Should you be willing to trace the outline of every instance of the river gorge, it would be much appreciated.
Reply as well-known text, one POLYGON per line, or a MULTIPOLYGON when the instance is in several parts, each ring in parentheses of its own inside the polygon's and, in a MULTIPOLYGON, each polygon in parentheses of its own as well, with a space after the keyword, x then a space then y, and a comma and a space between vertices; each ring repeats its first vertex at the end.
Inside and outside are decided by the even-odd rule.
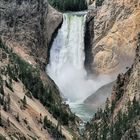
POLYGON ((47 71, 48 75, 52 78, 59 88, 60 91, 62 96, 67 100, 67 102, 72 110, 74 112, 80 117, 85 120, 86 120, 87 116, 89 116, 87 120, 92 117, 95 111, 95 110, 90 107, 89 107, 82 102, 86 99, 86 98, 92 94, 102 86, 113 81, 115 77, 108 75, 95 75, 91 77, 87 72, 84 65, 85 61, 85 50, 86 48, 85 43, 86 19, 87 11, 83 12, 76 12, 64 13, 63 16, 63 22, 61 27, 58 31, 57 35, 52 44, 50 52, 50 61, 48 65, 47 66, 47 71))
POLYGON ((7 140, 100 140, 126 140, 130 139, 135 140, 140 140, 140 80, 140 0, 0 0, 0 139, 7 140))

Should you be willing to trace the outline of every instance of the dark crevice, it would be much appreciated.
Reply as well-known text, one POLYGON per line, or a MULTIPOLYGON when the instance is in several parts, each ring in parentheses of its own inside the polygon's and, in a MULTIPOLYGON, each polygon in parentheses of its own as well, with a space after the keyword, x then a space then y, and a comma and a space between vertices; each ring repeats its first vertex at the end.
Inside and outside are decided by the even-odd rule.
POLYGON ((91 20, 87 21, 86 24, 86 28, 84 40, 85 40, 85 60, 84 64, 85 68, 89 75, 90 74, 92 73, 92 64, 93 60, 92 47, 92 43, 94 35, 94 18, 95 17, 91 18, 91 20))
POLYGON ((50 51, 55 38, 56 38, 57 35, 60 28, 61 28, 63 22, 63 18, 62 21, 55 30, 53 34, 52 35, 51 40, 48 45, 47 56, 48 56, 47 63, 48 64, 49 64, 50 56, 50 51))

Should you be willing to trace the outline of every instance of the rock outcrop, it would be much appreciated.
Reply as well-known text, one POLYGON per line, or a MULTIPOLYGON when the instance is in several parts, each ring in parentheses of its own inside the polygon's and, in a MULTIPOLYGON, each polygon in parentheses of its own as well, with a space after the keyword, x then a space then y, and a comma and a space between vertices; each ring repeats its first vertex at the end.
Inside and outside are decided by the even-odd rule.
POLYGON ((44 69, 47 61, 47 50, 51 39, 53 34, 58 27, 59 25, 62 21, 62 14, 58 12, 50 6, 48 5, 47 0, 34 0, 30 1, 24 0, 15 0, 9 1, 1 0, 0 3, 0 14, 1 12, 0 19, 0 36, 6 41, 10 41, 10 45, 13 42, 19 43, 21 47, 24 47, 29 54, 34 56, 36 60, 44 69))
POLYGON ((133 61, 136 43, 136 38, 137 34, 140 30, 140 0, 104 0, 104 1, 102 5, 103 6, 97 7, 96 15, 94 19, 94 35, 91 45, 92 43, 92 56, 93 54, 92 70, 101 73, 111 73, 117 72, 122 70, 122 66, 124 68, 131 65, 133 61))
POLYGON ((84 103, 89 105, 96 109, 100 107, 103 107, 107 97, 109 97, 111 94, 113 86, 115 82, 112 82, 103 86, 94 93, 87 98, 84 102, 84 103))

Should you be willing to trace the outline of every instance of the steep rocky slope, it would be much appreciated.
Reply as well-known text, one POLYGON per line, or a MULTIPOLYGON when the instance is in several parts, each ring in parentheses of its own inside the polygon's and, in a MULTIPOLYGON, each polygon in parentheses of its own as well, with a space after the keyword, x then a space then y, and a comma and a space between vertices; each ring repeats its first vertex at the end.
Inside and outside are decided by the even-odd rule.
POLYGON ((0 96, 7 104, 7 98, 10 94, 11 105, 10 106, 11 109, 7 111, 4 111, 4 105, 2 101, 1 115, 3 124, 0 128, 0 134, 9 139, 23 139, 42 139, 40 140, 52 139, 58 134, 61 138, 62 134, 66 139, 73 139, 72 134, 67 130, 68 126, 72 133, 72 129, 77 130, 74 120, 70 121, 72 119, 76 118, 71 112, 68 105, 63 104, 58 89, 54 83, 46 74, 45 69, 47 62, 49 44, 51 43, 52 36, 54 36, 54 33, 62 22, 62 14, 58 12, 48 5, 47 0, 33 0, 29 1, 25 0, 0 0, 0 37, 2 41, 0 44, 4 44, 7 49, 0 48, 0 63, 1 91, 0 96), (27 106, 25 110, 20 109, 25 95, 27 102, 27 106), (43 123, 39 123, 40 117, 46 121, 43 123), (9 68, 12 75, 6 74, 9 68), (19 116, 20 122, 17 121, 17 116, 19 116), (58 128, 61 124, 61 130, 58 128), (15 55, 18 59, 14 59, 15 55), (42 92, 42 96, 38 94, 42 92), (8 49, 13 51, 7 51, 8 49), (29 84, 25 83, 28 81, 29 84), (24 73, 26 75, 24 78, 24 73), (44 117, 47 116, 47 119, 44 117), (10 83, 10 87, 8 86, 10 83))
POLYGON ((112 83, 109 83, 105 85, 100 88, 94 93, 87 98, 84 102, 84 103, 89 105, 96 109, 104 105, 105 102, 107 97, 109 97, 111 94, 113 86, 115 82, 110 82, 112 83))
POLYGON ((6 41, 10 41, 10 45, 14 42, 19 43, 21 47, 24 47, 29 54, 34 56, 38 64, 39 62, 44 69, 43 64, 46 65, 47 57, 47 52, 50 41, 53 34, 56 29, 62 21, 62 14, 61 14, 54 9, 48 5, 47 0, 34 0, 30 1, 24 0, 12 0, 4 1, 6 0, 1 0, 0 3, 0 32, 0 36, 2 36, 6 41))
MULTIPOLYGON (((61 138, 72 139, 73 137, 68 131, 66 126, 72 129, 76 130, 76 126, 75 115, 72 114, 67 105, 63 104, 59 92, 54 83, 50 80, 40 71, 38 66, 32 65, 28 63, 20 53, 17 55, 13 49, 4 45, 0 41, 0 107, 1 105, 0 112, 0 134, 8 139, 37 139, 44 140, 48 139, 61 138)), ((28 56, 26 53, 26 57, 30 57, 32 56, 28 56)), ((34 60, 32 57, 32 62, 34 60)))
POLYGON ((94 28, 91 29, 94 31, 94 36, 91 36, 91 40, 90 42, 92 50, 92 54, 93 58, 94 59, 88 58, 91 59, 91 65, 92 71, 95 71, 101 73, 106 73, 117 72, 121 70, 123 65, 123 69, 124 68, 131 65, 133 61, 136 43, 136 36, 137 34, 140 30, 140 0, 104 0, 104 1, 102 5, 103 6, 97 7, 96 12, 92 13, 95 14, 94 21, 94 28))
POLYGON ((112 140, 110 139, 117 140, 131 140, 139 140, 140 138, 140 86, 140 33, 138 36, 138 40, 136 52, 136 56, 133 64, 131 68, 124 74, 120 74, 117 79, 116 83, 114 86, 111 97, 109 97, 106 101, 105 108, 104 110, 100 109, 97 112, 91 122, 86 124, 86 130, 84 134, 84 138, 90 140, 107 140, 112 140))

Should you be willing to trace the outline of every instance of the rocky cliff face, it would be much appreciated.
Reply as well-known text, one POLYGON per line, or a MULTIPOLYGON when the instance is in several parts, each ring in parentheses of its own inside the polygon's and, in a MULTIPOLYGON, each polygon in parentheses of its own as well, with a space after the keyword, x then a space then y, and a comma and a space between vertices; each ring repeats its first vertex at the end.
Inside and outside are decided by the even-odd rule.
POLYGON ((47 58, 47 51, 52 35, 56 29, 62 21, 62 15, 47 4, 47 0, 34 0, 30 1, 22 0, 12 0, 8 1, 2 0, 0 2, 0 36, 6 41, 10 41, 10 45, 13 42, 19 43, 21 47, 24 47, 28 52, 29 53, 35 57, 39 64, 40 63, 43 67, 43 64, 46 64, 47 58))
POLYGON ((1 135, 10 139, 41 139, 39 140, 54 139, 52 134, 56 135, 56 128, 62 131, 62 135, 67 139, 71 140, 73 137, 64 126, 62 126, 62 122, 57 117, 62 117, 62 113, 64 118, 61 120, 66 120, 63 125, 67 125, 71 128, 76 130, 77 128, 75 124, 70 119, 75 119, 75 116, 69 116, 71 112, 68 105, 63 104, 58 89, 54 83, 46 74, 45 69, 47 62, 48 51, 48 47, 51 41, 52 37, 54 33, 62 22, 62 14, 61 14, 48 5, 47 0, 33 0, 29 1, 25 0, 0 0, 0 38, 3 40, 0 43, 5 45, 7 49, 0 48, 0 88, 4 89, 0 91, 0 99, 1 97, 6 104, 7 102, 7 96, 11 95, 10 96, 11 104, 11 108, 9 111, 5 111, 2 103, 0 103, 2 106, 0 116, 0 122, 2 117, 3 124, 0 127, 0 139, 1 135), (21 75, 20 70, 24 70, 27 72, 31 67, 36 70, 31 72, 29 76, 25 76, 29 80, 21 81, 25 78, 20 79, 23 73, 21 75), (13 51, 18 58, 22 60, 21 63, 15 62, 9 53, 8 49, 13 51), (27 102, 27 106, 25 110, 21 108, 21 105, 25 95, 27 102), (11 75, 6 74, 8 70, 7 66, 14 69, 11 75), (39 123, 39 117, 42 120, 47 116, 44 123, 39 123), (15 75, 15 69, 17 70, 16 79, 12 79, 15 75), (5 83, 9 83, 10 78, 10 87, 6 87, 5 83), (19 68, 20 64, 24 62, 25 65, 19 68), (46 103, 50 100, 54 100, 50 103, 46 103), (40 91, 42 96, 38 96, 40 91), (27 86, 25 81, 30 84, 27 86), (34 76, 39 74, 38 78, 34 76), (35 85, 31 85, 41 81, 35 85), (27 96, 27 90, 29 94, 27 96), (20 121, 16 119, 18 117, 20 121), (48 125, 51 127, 48 129, 48 125), (36 71, 38 73, 33 73, 36 71), (31 78, 36 78, 36 80, 31 78), (9 128, 6 127, 9 125, 9 128), (30 83, 32 80, 32 84, 30 83))
POLYGON ((127 140, 125 139, 139 140, 140 138, 140 117, 139 119, 140 111, 140 105, 139 103, 140 97, 140 49, 140 33, 138 36, 138 42, 136 52, 136 56, 133 64, 131 68, 124 74, 120 74, 117 79, 116 83, 114 86, 111 97, 108 98, 105 105, 105 110, 99 109, 90 123, 87 123, 86 128, 85 134, 85 139, 91 140, 96 140, 100 139, 107 140, 113 139, 114 140, 118 139, 119 140, 127 140))
POLYGON ((133 62, 136 43, 136 36, 137 34, 140 30, 140 1, 138 0, 104 0, 102 6, 98 7, 97 10, 96 15, 94 19, 94 37, 91 43, 92 45, 92 56, 93 54, 92 70, 94 70, 100 73, 109 73, 119 71, 122 69, 122 66, 125 67, 129 66, 133 62))

